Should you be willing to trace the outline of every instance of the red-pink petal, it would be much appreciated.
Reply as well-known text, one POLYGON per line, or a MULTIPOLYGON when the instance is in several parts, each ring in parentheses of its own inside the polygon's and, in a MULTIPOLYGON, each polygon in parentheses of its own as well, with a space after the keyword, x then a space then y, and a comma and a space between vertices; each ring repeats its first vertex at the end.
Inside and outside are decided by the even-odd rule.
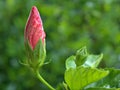
POLYGON ((34 6, 33 6, 28 19, 25 30, 25 42, 28 41, 32 49, 34 49, 39 40, 42 39, 43 45, 45 41, 45 33, 43 29, 42 21, 40 17, 40 15, 36 7, 34 6))

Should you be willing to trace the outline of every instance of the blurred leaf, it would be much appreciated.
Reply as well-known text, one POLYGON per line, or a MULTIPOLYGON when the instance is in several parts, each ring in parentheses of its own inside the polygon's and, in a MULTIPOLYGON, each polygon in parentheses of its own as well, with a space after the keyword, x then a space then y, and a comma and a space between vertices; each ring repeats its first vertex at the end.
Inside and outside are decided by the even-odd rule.
POLYGON ((89 88, 84 90, 120 90, 120 88, 116 89, 114 88, 89 88))

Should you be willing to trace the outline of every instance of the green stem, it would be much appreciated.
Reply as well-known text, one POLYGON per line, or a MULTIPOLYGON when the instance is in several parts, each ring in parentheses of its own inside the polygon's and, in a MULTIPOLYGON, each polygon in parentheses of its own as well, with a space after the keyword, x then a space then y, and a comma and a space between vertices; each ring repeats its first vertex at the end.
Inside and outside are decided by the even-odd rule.
POLYGON ((39 70, 36 70, 36 75, 39 80, 43 83, 51 90, 55 90, 48 82, 44 80, 44 78, 40 75, 39 70))

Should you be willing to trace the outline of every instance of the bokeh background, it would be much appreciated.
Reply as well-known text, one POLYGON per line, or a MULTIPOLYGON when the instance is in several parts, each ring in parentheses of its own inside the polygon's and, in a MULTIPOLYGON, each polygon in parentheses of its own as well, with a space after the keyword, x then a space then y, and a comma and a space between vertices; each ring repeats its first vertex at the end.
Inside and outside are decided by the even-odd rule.
POLYGON ((46 42, 47 56, 46 61, 51 61, 48 65, 42 66, 41 73, 45 79, 55 87, 61 85, 64 79, 65 62, 66 58, 75 53, 77 49, 81 48, 83 46, 87 46, 89 53, 99 54, 103 52, 104 56, 103 60, 100 65, 101 68, 107 67, 111 67, 120 68, 120 0, 58 0, 4 0, 0 0, 0 90, 47 90, 47 88, 37 80, 28 68, 20 64, 18 60, 25 60, 26 54, 25 55, 24 38, 24 30, 25 26, 30 10, 33 5, 36 5, 40 13, 44 25, 44 29, 46 33, 46 42))

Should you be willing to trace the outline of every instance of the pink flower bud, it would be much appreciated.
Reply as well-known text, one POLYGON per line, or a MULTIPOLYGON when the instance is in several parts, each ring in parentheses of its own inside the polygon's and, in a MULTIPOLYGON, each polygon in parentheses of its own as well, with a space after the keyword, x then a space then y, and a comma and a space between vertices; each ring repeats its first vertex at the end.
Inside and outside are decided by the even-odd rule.
POLYGON ((25 41, 26 43, 27 41, 33 51, 34 49, 41 38, 43 45, 45 42, 45 36, 46 36, 44 31, 43 28, 42 21, 39 13, 37 8, 34 6, 33 6, 30 13, 28 20, 26 24, 24 35, 25 41))

